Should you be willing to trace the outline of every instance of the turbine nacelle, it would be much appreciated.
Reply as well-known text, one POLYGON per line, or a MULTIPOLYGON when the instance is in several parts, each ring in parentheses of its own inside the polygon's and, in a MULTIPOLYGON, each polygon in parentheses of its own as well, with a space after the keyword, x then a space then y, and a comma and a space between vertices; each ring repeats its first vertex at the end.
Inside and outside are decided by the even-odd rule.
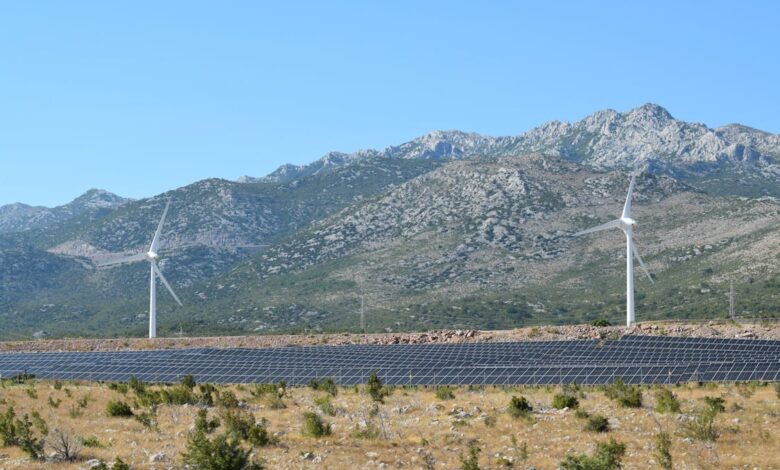
POLYGON ((629 228, 633 227, 637 225, 637 222, 633 219, 629 217, 622 217, 618 220, 620 220, 621 224, 624 228, 629 228))
POLYGON ((151 250, 146 253, 146 258, 150 261, 155 261, 159 259, 159 254, 151 250))

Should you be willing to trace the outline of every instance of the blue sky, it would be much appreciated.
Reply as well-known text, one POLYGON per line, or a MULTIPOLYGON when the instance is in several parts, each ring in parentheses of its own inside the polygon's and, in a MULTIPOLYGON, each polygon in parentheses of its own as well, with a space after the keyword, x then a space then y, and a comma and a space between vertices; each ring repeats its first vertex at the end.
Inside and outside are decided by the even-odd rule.
POLYGON ((583 2, 310 2, 87 2, 75 1, 0 2, 0 205, 16 201, 47 205, 63 204, 93 186, 133 198, 148 196, 208 177, 235 178, 244 174, 263 176, 285 162, 306 163, 331 150, 349 151, 398 144, 435 129, 459 129, 493 135, 515 135, 551 119, 576 120, 604 107, 623 111, 650 101, 661 104, 677 117, 714 126, 735 122, 780 133, 778 2, 583 2))

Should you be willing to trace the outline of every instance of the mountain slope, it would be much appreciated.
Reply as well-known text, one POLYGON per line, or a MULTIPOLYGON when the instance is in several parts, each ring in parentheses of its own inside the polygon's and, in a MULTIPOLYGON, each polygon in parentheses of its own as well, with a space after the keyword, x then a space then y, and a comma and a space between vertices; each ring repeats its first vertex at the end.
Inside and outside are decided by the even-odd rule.
POLYGON ((91 189, 66 205, 49 208, 38 206, 31 206, 19 203, 5 205, 0 207, 0 233, 4 233, 39 229, 57 225, 79 216, 88 215, 92 217, 98 217, 119 207, 130 201, 130 200, 100 189, 91 189))
POLYGON ((642 168, 635 199, 640 247, 659 281, 652 285, 637 279, 638 318, 722 316, 727 283, 733 278, 739 294, 738 312, 753 316, 778 315, 778 214, 780 184, 778 136, 738 125, 717 128, 680 121, 658 106, 648 105, 626 112, 600 111, 576 123, 551 122, 515 137, 488 137, 457 131, 436 131, 401 145, 347 154, 334 152, 309 165, 284 167, 267 177, 234 182, 211 178, 140 201, 121 200, 94 191, 61 208, 2 207, 0 235, 0 336, 19 337, 44 329, 54 335, 142 335, 146 328, 148 268, 144 263, 107 269, 95 269, 95 262, 146 249, 166 201, 172 204, 163 234, 163 269, 186 305, 177 309, 164 292, 159 299, 161 335, 183 329, 201 334, 355 328, 359 295, 366 297, 369 329, 422 329, 436 327, 507 327, 531 324, 575 322, 603 316, 621 322, 624 292, 622 235, 611 232, 574 240, 571 233, 619 215, 627 184, 627 170, 642 168))

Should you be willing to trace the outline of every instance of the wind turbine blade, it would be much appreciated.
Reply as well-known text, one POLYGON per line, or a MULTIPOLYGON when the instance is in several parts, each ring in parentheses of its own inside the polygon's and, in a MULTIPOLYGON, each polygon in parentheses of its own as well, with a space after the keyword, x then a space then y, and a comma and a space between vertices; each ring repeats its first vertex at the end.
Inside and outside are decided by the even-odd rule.
POLYGON ((166 205, 164 211, 160 220, 152 241, 150 248, 150 252, 157 252, 159 242, 159 238, 161 234, 163 225, 170 205, 170 199, 166 205))
POLYGON ((164 276, 158 266, 156 262, 152 262, 153 269, 175 300, 179 305, 179 306, 183 306, 181 302, 164 276))
POLYGON ((620 228, 620 220, 615 220, 608 222, 576 233, 575 232, 574 236, 578 236, 599 231, 606 230, 612 228, 620 228))
POLYGON ((635 174, 632 174, 627 196, 624 206, 622 214, 622 218, 631 218, 631 205, 632 195, 635 183, 635 174))
POLYGON ((655 283, 650 273, 646 267, 636 247, 632 240, 632 251, 635 257, 638 261, 641 267, 647 276, 651 283, 655 283))
POLYGON ((138 254, 127 256, 121 258, 107 259, 94 263, 98 267, 106 267, 136 262, 141 261, 146 259, 146 253, 138 253, 138 254))

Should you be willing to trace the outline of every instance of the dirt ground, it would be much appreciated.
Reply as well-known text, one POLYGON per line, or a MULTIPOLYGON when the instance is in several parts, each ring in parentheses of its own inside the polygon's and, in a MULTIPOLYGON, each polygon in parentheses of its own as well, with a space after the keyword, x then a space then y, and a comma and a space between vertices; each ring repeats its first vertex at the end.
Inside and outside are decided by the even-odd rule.
POLYGON ((211 347, 222 348, 252 348, 315 345, 429 343, 563 340, 580 339, 598 339, 606 337, 617 337, 629 334, 780 340, 780 323, 735 323, 722 321, 693 323, 677 322, 646 322, 629 328, 617 326, 599 328, 588 325, 577 325, 534 327, 496 331, 464 330, 450 330, 416 333, 340 334, 236 336, 214 337, 157 338, 152 340, 143 338, 103 339, 70 339, 18 341, 0 342, 0 351, 101 351, 211 347))
MULTIPOLYGON (((575 411, 551 409, 551 401, 558 388, 518 388, 454 389, 454 399, 439 400, 432 389, 397 389, 372 413, 372 399, 362 389, 342 388, 332 400, 329 415, 313 401, 327 394, 307 388, 288 389, 282 400, 286 408, 270 409, 270 398, 251 396, 249 387, 230 386, 247 412, 268 420, 268 428, 279 442, 254 449, 255 456, 264 460, 268 469, 460 468, 460 457, 472 443, 480 446, 479 468, 554 469, 567 453, 593 453, 596 444, 612 437, 626 446, 624 469, 658 468, 654 437, 661 428, 672 435, 671 455, 676 469, 746 468, 779 469, 780 461, 780 399, 772 385, 737 385, 691 384, 670 388, 683 404, 680 413, 655 413, 655 389, 644 387, 642 408, 622 408, 597 388, 583 388, 579 393, 580 409, 609 418, 611 430, 602 434, 584 430, 585 419, 575 416, 575 411), (703 403, 702 396, 723 397, 726 411, 716 416, 717 441, 708 443, 687 436, 683 426, 703 403), (318 438, 302 436, 302 414, 314 410, 332 425, 332 435, 318 438), (534 409, 527 418, 514 418, 506 412, 511 396, 525 396, 534 409), (373 427, 379 435, 366 439, 355 432, 373 427)), ((87 469, 97 458, 111 461, 118 456, 138 469, 171 469, 184 467, 181 459, 198 407, 190 405, 161 405, 156 412, 156 426, 148 428, 133 418, 108 417, 105 411, 108 400, 122 400, 133 405, 135 392, 111 390, 107 384, 66 383, 58 390, 51 381, 15 385, 7 382, 0 391, 0 413, 13 406, 18 416, 37 410, 48 425, 50 440, 55 428, 66 431, 73 439, 95 436, 100 447, 82 447, 77 462, 31 461, 18 447, 10 446, 0 449, 0 469, 87 469)), ((223 410, 212 406, 208 416, 220 416, 223 410)), ((132 406, 136 415, 142 411, 141 406, 132 406)), ((53 452, 47 444, 45 454, 53 452)), ((224 432, 221 426, 214 433, 224 432)))

